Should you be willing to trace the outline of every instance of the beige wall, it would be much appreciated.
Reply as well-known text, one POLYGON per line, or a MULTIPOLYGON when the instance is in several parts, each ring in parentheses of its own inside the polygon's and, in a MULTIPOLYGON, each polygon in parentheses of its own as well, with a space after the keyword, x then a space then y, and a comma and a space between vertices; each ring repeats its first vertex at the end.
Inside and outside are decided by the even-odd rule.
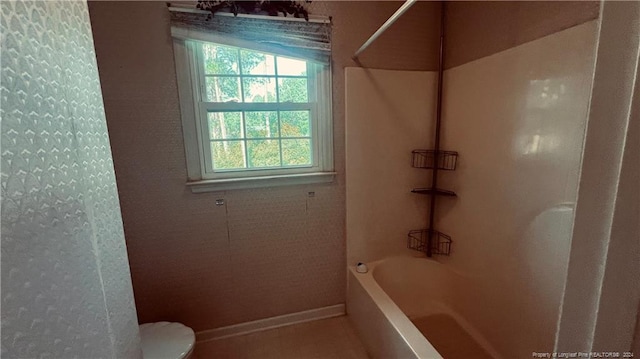
POLYGON ((640 352, 640 306, 639 304, 637 311, 636 319, 635 330, 633 341, 631 349, 632 352, 636 353, 640 352))
MULTIPOLYGON (((91 2, 89 6, 118 184, 137 307, 140 321, 176 320, 200 330, 345 302, 345 199, 344 120, 344 66, 352 65, 351 56, 373 31, 400 5, 396 2, 332 2, 314 1, 310 6, 311 13, 333 16, 333 88, 335 165, 338 173, 336 182, 330 185, 304 186, 193 194, 185 187, 186 173, 177 89, 167 10, 164 2, 91 2), (213 201, 224 197, 227 205, 216 207, 213 201), (307 197, 308 191, 315 191, 315 197, 307 197)), ((438 3, 419 3, 360 58, 366 66, 398 69, 433 70, 436 63, 438 3)))
MULTIPOLYGON (((438 65, 439 28, 440 24, 440 3, 435 1, 421 1, 416 4, 375 41, 359 58, 362 65, 368 68, 408 70, 436 70, 438 65)), ((399 1, 313 1, 309 6, 310 13, 332 16, 333 26, 333 37, 332 42, 334 70, 343 80, 342 69, 346 66, 356 66, 351 58, 359 48, 403 3, 399 1)), ((334 91, 334 98, 343 98, 344 94, 334 91)), ((337 110, 343 110, 343 106, 333 106, 337 110)))
POLYGON ((446 3, 446 58, 446 68, 454 67, 513 47, 597 18, 599 14, 599 2, 595 1, 451 1, 446 3))

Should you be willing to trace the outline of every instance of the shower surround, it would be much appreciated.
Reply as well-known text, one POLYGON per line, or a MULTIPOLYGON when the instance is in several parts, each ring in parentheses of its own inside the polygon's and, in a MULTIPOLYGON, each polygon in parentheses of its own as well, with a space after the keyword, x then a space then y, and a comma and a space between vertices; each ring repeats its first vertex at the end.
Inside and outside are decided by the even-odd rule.
MULTIPOLYGON (((598 23, 594 20, 446 70, 444 75, 444 103, 442 149, 456 149, 460 154, 456 171, 441 173, 439 182, 459 194, 457 199, 440 199, 436 222, 438 229, 454 238, 451 256, 435 258, 466 281, 464 286, 451 283, 457 294, 445 298, 445 304, 461 317, 461 327, 471 327, 486 340, 494 357, 528 358, 532 351, 552 352, 566 274, 592 80, 598 23), (499 313, 486 308, 501 308, 499 313)), ((427 211, 411 202, 426 199, 410 192, 411 188, 428 186, 428 174, 410 166, 411 148, 428 148, 430 137, 425 136, 423 144, 415 144, 412 135, 395 147, 394 129, 405 129, 403 116, 389 116, 397 107, 408 113, 404 99, 433 89, 433 82, 405 80, 399 90, 395 82, 408 76, 428 78, 429 74, 348 68, 347 74, 347 228, 349 265, 398 255, 408 257, 407 262, 420 253, 405 249, 407 231, 426 225, 427 211), (422 220, 417 227, 412 221, 417 212, 422 220), (406 201, 403 208, 396 206, 402 198, 406 201), (379 235, 372 229, 386 227, 379 235), (371 191, 363 194, 363 182, 371 191), (411 177, 416 182, 406 183, 411 177)), ((357 313, 364 299, 352 293, 373 293, 351 272, 348 292, 347 313, 357 313)), ((422 358, 414 349, 425 345, 403 337, 411 352, 422 358)), ((431 98, 425 97, 411 106, 419 110, 431 102, 431 98)), ((431 117, 423 116, 415 123, 426 123, 425 134, 433 124, 431 117)), ((412 286, 393 291, 411 297, 412 286)), ((393 318, 384 305, 379 307, 383 318, 393 318)), ((373 343, 365 331, 360 331, 365 343, 373 343)), ((390 328, 402 326, 391 319, 390 328)), ((426 304, 432 299, 416 296, 426 304)), ((431 272, 426 271, 421 275, 431 278, 431 272)), ((373 357, 384 357, 383 351, 373 357)), ((370 324, 383 327, 389 324, 370 324)))

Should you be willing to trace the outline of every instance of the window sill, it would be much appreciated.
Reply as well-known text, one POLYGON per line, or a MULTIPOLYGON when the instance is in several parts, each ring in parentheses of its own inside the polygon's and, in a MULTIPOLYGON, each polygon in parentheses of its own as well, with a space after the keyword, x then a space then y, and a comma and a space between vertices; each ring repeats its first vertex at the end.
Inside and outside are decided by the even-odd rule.
POLYGON ((186 184, 193 193, 199 193, 221 191, 237 189, 243 189, 269 187, 306 184, 325 183, 333 182, 336 172, 315 172, 290 175, 281 175, 224 179, 201 180, 188 182, 186 184))

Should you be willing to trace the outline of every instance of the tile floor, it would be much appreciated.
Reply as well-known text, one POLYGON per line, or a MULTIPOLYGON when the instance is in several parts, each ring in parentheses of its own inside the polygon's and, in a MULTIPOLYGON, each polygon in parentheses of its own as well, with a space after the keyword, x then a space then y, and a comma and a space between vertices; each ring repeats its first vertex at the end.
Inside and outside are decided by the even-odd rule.
POLYGON ((195 347, 195 355, 197 359, 220 358, 247 359, 255 358, 264 359, 288 359, 318 359, 322 358, 341 359, 367 359, 368 355, 346 316, 336 317, 278 328, 245 335, 197 343, 195 347))

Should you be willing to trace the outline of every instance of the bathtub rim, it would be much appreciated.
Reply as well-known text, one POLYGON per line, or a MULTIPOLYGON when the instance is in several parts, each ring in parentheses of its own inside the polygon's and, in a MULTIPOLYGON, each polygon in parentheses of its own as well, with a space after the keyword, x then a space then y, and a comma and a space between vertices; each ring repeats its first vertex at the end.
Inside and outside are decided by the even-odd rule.
MULTIPOLYGON (((350 270, 370 297, 379 308, 391 325, 401 336, 412 352, 420 358, 432 358, 432 356, 421 357, 407 340, 405 332, 398 327, 399 324, 413 329, 423 341, 427 342, 439 356, 438 358, 443 358, 427 339, 411 321, 410 317, 402 310, 384 290, 380 284, 376 279, 376 268, 384 263, 398 260, 403 262, 407 260, 413 261, 435 267, 439 270, 445 270, 450 274, 469 281, 474 276, 468 276, 446 264, 435 259, 429 258, 424 255, 412 255, 400 255, 390 256, 366 263, 368 270, 366 273, 358 273, 355 266, 348 266, 350 270), (389 306, 394 314, 392 317, 381 307, 377 298, 382 298, 390 302, 389 306), (399 317, 399 323, 396 323, 393 318, 399 317), (379 293, 380 297, 375 297, 379 293)), ((441 309, 439 313, 451 316, 466 332, 470 334, 479 345, 494 359, 505 359, 473 324, 448 304, 444 302, 434 301, 441 309)), ((413 332, 409 328, 408 332, 413 332)), ((415 338, 411 336, 411 341, 415 338)))
MULTIPOLYGON (((406 315, 378 284, 373 276, 373 272, 377 264, 383 260, 367 263, 369 269, 367 273, 358 273, 355 266, 349 266, 350 273, 360 284, 365 291, 371 298, 391 325, 400 335, 404 342, 417 358, 432 359, 444 359, 442 356, 415 326, 406 315)), ((347 305, 347 314, 350 311, 347 305)))

